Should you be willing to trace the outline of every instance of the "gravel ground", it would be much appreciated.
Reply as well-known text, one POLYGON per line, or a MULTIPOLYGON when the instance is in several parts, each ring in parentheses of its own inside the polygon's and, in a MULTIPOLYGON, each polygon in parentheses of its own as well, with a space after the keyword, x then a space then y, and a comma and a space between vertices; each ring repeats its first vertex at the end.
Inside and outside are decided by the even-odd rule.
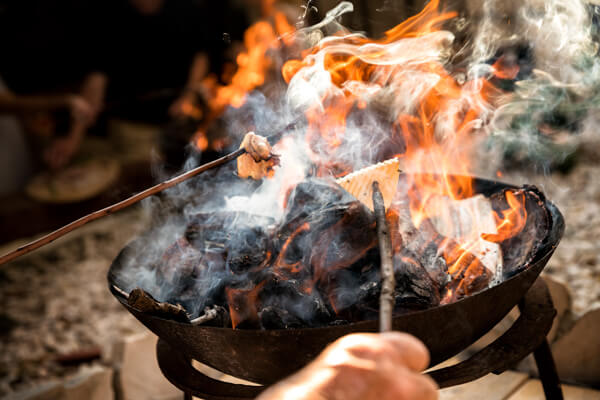
MULTIPOLYGON (((54 361, 56 357, 76 351, 98 347, 102 349, 103 363, 108 359, 112 342, 124 335, 145 330, 116 300, 107 289, 106 274, 111 261, 122 247, 145 225, 139 208, 132 210, 95 222, 39 251, 15 261, 0 269, 0 396, 36 383, 75 372, 76 367, 62 367, 54 361)), ((2 253, 16 245, 14 243, 1 249, 2 253)))
MULTIPOLYGON (((27 386, 72 373, 76 369, 59 366, 54 360, 59 355, 99 346, 103 352, 103 362, 107 362, 112 342, 127 334, 143 331, 143 327, 118 304, 106 288, 106 273, 112 260, 123 246, 146 225, 140 209, 135 208, 99 221, 41 250, 5 266, 0 271, 0 396, 27 386)), ((567 222, 565 237, 544 272, 565 283, 572 291, 574 313, 578 316, 591 309, 600 308, 600 186, 600 142, 583 145, 578 165, 568 174, 553 173, 547 176, 531 174, 508 174, 502 180, 514 183, 535 183, 559 206, 567 222)), ((13 243, 0 249, 2 253, 19 244, 13 243)))
POLYGON ((600 141, 596 134, 590 138, 583 138, 576 166, 566 174, 556 172, 545 176, 537 174, 509 174, 503 180, 515 183, 532 183, 541 188, 549 199, 557 205, 565 217, 566 227, 562 241, 543 272, 566 284, 571 292, 573 303, 573 312, 577 317, 590 310, 600 308, 600 141))

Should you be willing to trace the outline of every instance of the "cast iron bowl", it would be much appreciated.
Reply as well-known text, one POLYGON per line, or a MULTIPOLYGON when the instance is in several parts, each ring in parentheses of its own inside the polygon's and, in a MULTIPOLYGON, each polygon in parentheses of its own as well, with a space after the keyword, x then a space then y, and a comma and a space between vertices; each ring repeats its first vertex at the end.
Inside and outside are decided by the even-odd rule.
MULTIPOLYGON (((109 288, 120 303, 150 330, 187 358, 194 359, 227 374, 261 384, 268 385, 280 380, 301 368, 317 356, 328 344, 345 335, 358 332, 378 332, 378 321, 365 321, 338 326, 281 330, 236 330, 225 328, 199 326, 167 320, 143 313, 129 306, 126 300, 113 286, 125 287, 119 279, 119 273, 131 244, 123 249, 114 261, 108 273, 109 288)), ((412 334, 425 343, 431 353, 431 365, 435 365, 459 353, 494 327, 522 298, 541 272, 556 248, 564 231, 564 219, 557 207, 547 200, 546 205, 551 213, 552 221, 551 229, 530 266, 512 277, 493 287, 453 303, 425 310, 408 313, 394 318, 392 329, 412 334)), ((513 186, 502 183, 476 178, 475 189, 477 193, 488 195, 513 186)))

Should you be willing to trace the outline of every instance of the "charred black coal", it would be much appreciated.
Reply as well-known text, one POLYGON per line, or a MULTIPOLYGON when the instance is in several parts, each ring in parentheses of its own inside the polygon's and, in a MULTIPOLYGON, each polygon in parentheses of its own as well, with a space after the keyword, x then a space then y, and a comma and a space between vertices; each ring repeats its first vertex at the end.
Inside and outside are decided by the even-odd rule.
POLYGON ((429 275, 423 266, 417 260, 416 256, 407 252, 394 254, 394 271, 396 282, 396 286, 395 295, 396 299, 395 304, 395 310, 399 311, 417 309, 423 309, 439 305, 440 301, 439 287, 429 275))
MULTIPOLYGON (((164 317, 210 326, 231 327, 238 329, 289 329, 326 326, 378 318, 381 288, 380 258, 374 215, 370 210, 330 179, 311 178, 297 185, 289 195, 284 215, 277 225, 273 219, 241 212, 224 212, 196 215, 186 228, 185 234, 166 250, 156 266, 160 284, 172 288, 161 300, 178 305, 171 309, 162 307, 150 297, 142 296, 150 313, 160 313, 164 317)), ((394 315, 425 309, 461 299, 489 287, 493 274, 475 255, 461 248, 457 240, 441 235, 429 219, 422 220, 417 228, 413 224, 408 207, 407 193, 397 195, 386 215, 391 227, 394 269, 396 284, 394 292, 394 315)), ((536 188, 511 189, 511 195, 524 203, 527 214, 522 230, 515 237, 499 242, 503 252, 504 277, 508 277, 526 267, 534 259, 551 224, 543 196, 536 188)), ((500 216, 510 208, 506 190, 490 197, 493 210, 500 216)))

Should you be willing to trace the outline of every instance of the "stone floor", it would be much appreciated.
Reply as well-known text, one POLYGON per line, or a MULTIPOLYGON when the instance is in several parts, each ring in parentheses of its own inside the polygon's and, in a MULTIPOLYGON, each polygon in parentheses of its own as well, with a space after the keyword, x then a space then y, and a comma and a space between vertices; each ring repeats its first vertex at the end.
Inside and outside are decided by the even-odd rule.
POLYGON ((532 171, 510 172, 499 179, 516 184, 534 184, 541 188, 548 198, 557 205, 565 217, 566 225, 565 233, 558 248, 543 272, 566 284, 570 289, 573 300, 573 312, 579 316, 589 311, 600 308, 600 240, 600 178, 600 136, 595 131, 582 138, 576 166, 567 173, 556 172, 541 174, 532 171))
MULTIPOLYGON (((545 398, 542 386, 540 381, 535 379, 530 379, 528 375, 523 373, 509 371, 499 375, 490 374, 478 380, 466 384, 444 389, 440 391, 439 400, 544 400, 545 398)), ((565 400, 596 400, 600 399, 600 391, 569 385, 563 385, 563 392, 565 400)))

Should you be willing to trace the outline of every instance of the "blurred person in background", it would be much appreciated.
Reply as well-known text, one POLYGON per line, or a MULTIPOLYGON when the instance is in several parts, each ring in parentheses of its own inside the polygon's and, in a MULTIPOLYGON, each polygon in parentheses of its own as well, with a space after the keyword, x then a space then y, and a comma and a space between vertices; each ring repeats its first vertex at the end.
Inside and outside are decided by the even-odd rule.
MULTIPOLYGON (((241 39, 248 24, 244 13, 229 1, 173 0, 94 0, 83 2, 75 0, 8 0, 0 4, 0 33, 3 55, 0 60, 0 75, 4 80, 1 91, 0 114, 20 117, 8 123, 14 133, 0 137, 0 146, 6 154, 18 143, 30 142, 34 157, 19 157, 16 164, 10 154, 1 158, 4 174, 20 175, 16 171, 32 170, 31 159, 54 169, 64 167, 76 153, 87 130, 94 125, 102 112, 106 116, 160 123, 181 115, 184 103, 193 95, 202 92, 202 81, 210 71, 219 76, 229 47, 241 39)), ((102 124, 95 129, 102 135, 102 124)), ((25 178, 15 179, 21 183, 25 178)))
POLYGON ((94 122, 102 107, 104 78, 101 74, 95 72, 91 64, 90 50, 82 30, 84 25, 80 17, 86 11, 76 1, 62 0, 21 0, 4 2, 0 10, 0 31, 2 55, 0 59, 0 154, 1 165, 0 194, 16 192, 21 188, 37 165, 57 169, 66 165, 78 150, 86 131, 94 122))
POLYGON ((202 81, 211 71, 220 74, 226 52, 232 41, 241 40, 243 32, 248 25, 244 13, 230 1, 170 0, 104 0, 98 7, 97 19, 100 23, 95 30, 94 44, 97 50, 97 66, 108 76, 107 100, 120 105, 113 113, 120 117, 153 122, 166 122, 169 118, 178 117, 183 111, 183 104, 196 94, 202 92, 202 81))

